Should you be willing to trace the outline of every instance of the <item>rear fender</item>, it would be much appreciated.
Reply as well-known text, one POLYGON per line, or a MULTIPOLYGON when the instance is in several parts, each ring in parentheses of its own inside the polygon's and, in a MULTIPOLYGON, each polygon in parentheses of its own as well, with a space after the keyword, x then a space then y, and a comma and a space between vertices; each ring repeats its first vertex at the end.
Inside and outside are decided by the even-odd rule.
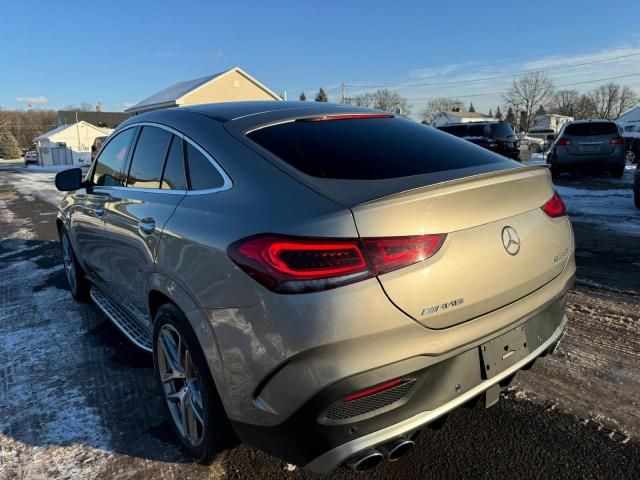
MULTIPOLYGON (((156 291, 164 295, 181 310, 188 320, 200 344, 215 383, 220 393, 226 391, 227 387, 222 365, 218 343, 207 315, 206 310, 199 309, 191 297, 186 291, 170 278, 158 272, 154 272, 149 276, 147 284, 147 292, 156 291)), ((149 306, 147 313, 152 319, 149 306)))

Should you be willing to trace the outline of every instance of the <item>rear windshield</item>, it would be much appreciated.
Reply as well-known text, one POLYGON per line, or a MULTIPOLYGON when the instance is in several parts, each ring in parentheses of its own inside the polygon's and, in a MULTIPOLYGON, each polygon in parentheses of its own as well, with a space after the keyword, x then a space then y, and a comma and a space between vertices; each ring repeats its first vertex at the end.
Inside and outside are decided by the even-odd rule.
POLYGON ((512 128, 509 124, 505 123, 494 123, 490 125, 492 137, 497 138, 504 138, 514 136, 514 133, 512 128))
POLYGON ((509 161, 486 150, 408 119, 394 117, 384 118, 319 121, 294 121, 260 129, 248 134, 250 139, 302 172, 315 177, 339 179, 359 179, 364 180, 387 179, 439 172, 502 162, 506 166, 510 165, 509 161))
POLYGON ((570 124, 565 127, 565 134, 573 136, 587 136, 610 135, 615 135, 619 134, 616 124, 609 122, 588 122, 590 123, 570 124))

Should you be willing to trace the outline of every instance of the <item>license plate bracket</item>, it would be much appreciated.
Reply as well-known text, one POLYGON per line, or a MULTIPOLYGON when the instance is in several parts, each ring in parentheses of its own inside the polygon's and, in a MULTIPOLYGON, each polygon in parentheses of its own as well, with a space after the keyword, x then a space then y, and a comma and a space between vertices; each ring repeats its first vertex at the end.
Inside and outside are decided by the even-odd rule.
POLYGON ((527 356, 529 352, 526 335, 524 328, 520 326, 500 336, 485 343, 480 346, 480 353, 482 361, 482 370, 484 378, 488 379, 492 378, 518 362, 527 356))

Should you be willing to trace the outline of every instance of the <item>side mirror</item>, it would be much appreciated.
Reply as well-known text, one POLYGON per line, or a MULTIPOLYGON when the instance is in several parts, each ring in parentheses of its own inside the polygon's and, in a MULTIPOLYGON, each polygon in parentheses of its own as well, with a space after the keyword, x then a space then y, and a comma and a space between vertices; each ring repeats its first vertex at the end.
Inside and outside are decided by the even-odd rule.
POLYGON ((552 134, 550 134, 546 136, 547 141, 552 142, 556 139, 556 135, 552 134))
POLYGON ((82 170, 79 168, 73 168, 71 169, 65 170, 58 173, 55 177, 55 184, 56 188, 60 191, 72 191, 80 189, 83 185, 82 176, 82 170))

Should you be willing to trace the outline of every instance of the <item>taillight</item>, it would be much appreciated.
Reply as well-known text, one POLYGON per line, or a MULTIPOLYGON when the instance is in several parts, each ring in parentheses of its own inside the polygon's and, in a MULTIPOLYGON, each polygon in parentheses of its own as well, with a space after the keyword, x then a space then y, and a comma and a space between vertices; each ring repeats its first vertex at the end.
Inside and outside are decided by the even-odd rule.
POLYGON ((565 205, 559 194, 555 191, 553 197, 546 203, 541 208, 549 217, 554 218, 564 216, 567 214, 565 205))
POLYGON ((348 396, 341 401, 344 403, 349 402, 355 400, 388 390, 406 382, 401 379, 396 379, 385 383, 348 396))
POLYGON ((316 239, 301 237, 293 237, 265 234, 237 241, 229 246, 228 255, 235 263, 254 279, 273 291, 285 293, 298 293, 328 289, 356 282, 419 262, 433 256, 443 243, 446 235, 430 235, 403 237, 356 239, 316 239))
POLYGON ((445 233, 436 235, 428 235, 401 237, 377 238, 367 238, 363 240, 367 253, 372 263, 376 275, 382 274, 422 261, 431 257, 440 249, 446 237, 445 233))
POLYGON ((571 140, 562 138, 557 140, 556 140, 555 144, 557 145, 555 146, 567 146, 572 145, 572 144, 571 140))
POLYGON ((616 145, 623 145, 625 144, 625 140, 624 137, 620 136, 618 137, 616 137, 610 140, 609 144, 616 145))

